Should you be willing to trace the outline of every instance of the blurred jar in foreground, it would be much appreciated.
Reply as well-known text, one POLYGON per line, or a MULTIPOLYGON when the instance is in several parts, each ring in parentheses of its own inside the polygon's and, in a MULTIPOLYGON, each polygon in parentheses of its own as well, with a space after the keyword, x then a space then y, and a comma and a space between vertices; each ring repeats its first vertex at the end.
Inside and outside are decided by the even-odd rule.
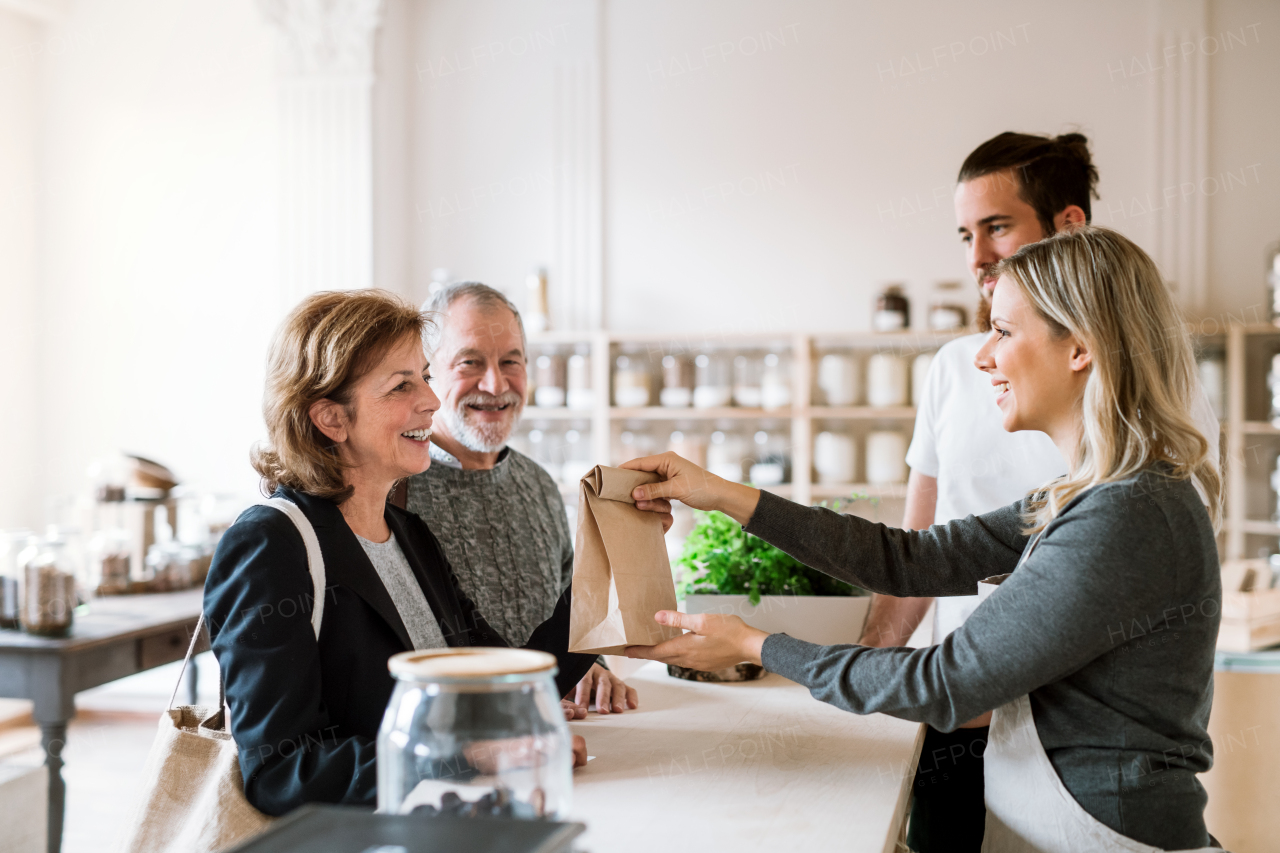
POLYGON ((780 485, 786 482, 789 462, 787 455, 787 437, 777 430, 772 431, 760 430, 755 433, 754 440, 756 447, 755 462, 750 469, 750 480, 754 485, 763 487, 780 485))
POLYGON ((726 356, 717 354, 699 354, 695 360, 695 381, 693 393, 693 407, 701 409, 725 407, 732 403, 732 370, 730 361, 726 356))
POLYGON ((789 406, 791 401, 791 381, 788 358, 775 353, 767 353, 763 360, 764 367, 761 382, 761 406, 771 411, 789 406))
POLYGON ((867 402, 870 407, 893 407, 909 405, 909 365, 904 357, 886 353, 877 353, 868 360, 867 402))
POLYGON ((760 408, 762 404, 762 381, 764 366, 760 356, 739 355, 734 358, 733 401, 737 406, 747 408, 760 408))
POLYGON ((594 466, 591 455, 590 434, 583 429, 574 428, 566 431, 564 435, 565 442, 561 472, 562 482, 569 484, 575 483, 588 473, 594 466))
POLYGON ((537 407, 554 408, 565 406, 566 400, 564 360, 556 355, 541 355, 536 360, 534 402, 537 407))
POLYGON ((707 464, 707 442, 704 436, 694 432, 683 430, 675 430, 670 435, 668 449, 680 456, 693 462, 699 466, 705 468, 707 464))
POLYGON ((565 817, 572 804, 572 741, 559 704, 554 678, 557 661, 547 653, 523 649, 493 648, 450 648, 399 653, 388 661, 395 684, 377 739, 378 811, 385 814, 421 813, 479 817, 493 816, 553 820, 565 817))

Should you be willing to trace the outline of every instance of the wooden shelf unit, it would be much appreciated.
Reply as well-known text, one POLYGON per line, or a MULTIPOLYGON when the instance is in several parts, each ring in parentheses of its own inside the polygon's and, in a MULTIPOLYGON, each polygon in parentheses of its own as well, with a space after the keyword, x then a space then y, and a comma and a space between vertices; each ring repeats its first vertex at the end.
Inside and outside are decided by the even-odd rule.
POLYGON ((1226 417, 1223 424, 1225 439, 1224 469, 1226 492, 1224 523, 1224 559, 1231 560, 1252 558, 1264 544, 1274 547, 1280 536, 1280 525, 1257 517, 1275 512, 1276 495, 1270 484, 1270 476, 1280 445, 1280 430, 1270 422, 1270 395, 1266 383, 1271 355, 1280 351, 1280 328, 1269 324, 1230 324, 1225 333, 1226 376, 1226 417), (1270 539, 1269 543, 1262 542, 1259 537, 1270 539))
MULTIPOLYGON (((891 353, 909 357, 932 350, 973 330, 954 333, 908 332, 892 333, 769 333, 545 332, 528 334, 531 356, 554 350, 565 356, 586 347, 591 357, 592 387, 597 390, 593 407, 587 411, 527 406, 522 422, 551 421, 591 422, 592 458, 614 464, 624 460, 612 459, 613 429, 628 421, 659 421, 709 423, 720 421, 790 421, 792 482, 768 490, 804 503, 845 498, 856 492, 884 500, 902 500, 906 485, 876 486, 861 484, 834 486, 816 484, 812 463, 812 445, 816 422, 845 421, 855 424, 891 423, 910 435, 916 412, 911 406, 885 408, 868 406, 830 407, 816 404, 812 397, 817 355, 830 350, 856 351, 862 354, 891 353), (668 354, 692 357, 704 352, 757 351, 767 350, 789 356, 792 376, 791 406, 774 410, 732 407, 706 409, 660 407, 626 408, 612 405, 612 362, 624 350, 635 351, 655 361, 668 354)), ((561 489, 576 496, 576 484, 561 489)))

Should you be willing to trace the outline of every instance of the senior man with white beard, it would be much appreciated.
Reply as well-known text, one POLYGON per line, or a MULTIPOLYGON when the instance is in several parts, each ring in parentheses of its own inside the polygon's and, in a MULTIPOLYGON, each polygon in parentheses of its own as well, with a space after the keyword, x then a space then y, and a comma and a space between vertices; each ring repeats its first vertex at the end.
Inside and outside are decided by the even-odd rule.
MULTIPOLYGON (((423 308, 435 315, 436 327, 426 342, 433 387, 442 403, 434 418, 430 449, 433 464, 394 492, 392 500, 428 521, 467 595, 473 600, 489 624, 518 646, 551 614, 563 589, 572 581, 573 541, 560 491, 548 473, 532 460, 507 445, 523 410, 527 383, 525 334, 518 310, 500 291, 478 282, 461 282, 442 288, 423 308)), ((602 715, 637 707, 637 692, 598 663, 581 681, 573 699, 583 717, 592 699, 602 715)))

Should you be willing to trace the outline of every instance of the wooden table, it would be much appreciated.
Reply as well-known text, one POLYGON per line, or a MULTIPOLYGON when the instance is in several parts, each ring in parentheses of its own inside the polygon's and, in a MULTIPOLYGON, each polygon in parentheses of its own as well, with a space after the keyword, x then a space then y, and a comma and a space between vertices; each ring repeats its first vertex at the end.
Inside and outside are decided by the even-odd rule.
POLYGON ((570 725, 574 733, 586 737, 588 754, 597 756, 575 774, 574 804, 570 819, 585 821, 589 829, 579 842, 583 849, 616 853, 679 849, 701 853, 792 850, 892 852, 900 835, 923 738, 923 725, 879 715, 857 716, 811 699, 807 690, 773 673, 756 682, 729 684, 695 683, 668 677, 663 665, 650 662, 626 679, 640 692, 640 708, 620 715, 597 716, 570 725))
MULTIPOLYGON (((202 606, 202 589, 181 592, 96 599, 90 603, 88 614, 74 617, 72 636, 62 639, 36 637, 13 630, 0 630, 0 697, 28 699, 34 702, 33 717, 41 729, 49 781, 48 853, 60 852, 65 801, 65 785, 61 775, 61 753, 66 742, 68 721, 75 715, 74 697, 77 692, 184 658, 202 606)), ((195 689, 194 667, 188 674, 189 695, 195 689)), ((197 651, 208 648, 203 639, 197 651)))

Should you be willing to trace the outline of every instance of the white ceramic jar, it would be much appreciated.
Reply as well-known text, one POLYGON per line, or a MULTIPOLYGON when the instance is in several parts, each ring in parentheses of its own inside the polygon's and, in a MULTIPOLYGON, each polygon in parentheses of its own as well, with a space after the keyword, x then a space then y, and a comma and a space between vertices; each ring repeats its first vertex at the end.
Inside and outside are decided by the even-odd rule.
POLYGON ((817 382, 819 389, 822 393, 824 403, 828 406, 852 406, 857 404, 861 395, 861 384, 857 360, 852 354, 836 353, 828 353, 819 360, 817 382))
POLYGON ((868 359, 867 404, 874 407, 890 407, 905 406, 909 404, 909 379, 910 367, 906 358, 888 353, 876 353, 868 359))
POLYGON ((814 467, 818 474, 818 482, 822 484, 848 484, 856 481, 856 454, 854 439, 846 434, 827 431, 822 431, 815 436, 814 457, 814 467))
POLYGON ((918 408, 922 403, 922 397, 926 384, 928 373, 934 358, 935 352, 925 352, 917 355, 912 362, 911 381, 911 404, 918 408))
POLYGON ((908 472, 905 458, 907 449, 907 439, 904 433, 896 430, 885 430, 868 433, 866 441, 866 471, 868 483, 875 485, 885 485, 900 484, 906 481, 908 472))

